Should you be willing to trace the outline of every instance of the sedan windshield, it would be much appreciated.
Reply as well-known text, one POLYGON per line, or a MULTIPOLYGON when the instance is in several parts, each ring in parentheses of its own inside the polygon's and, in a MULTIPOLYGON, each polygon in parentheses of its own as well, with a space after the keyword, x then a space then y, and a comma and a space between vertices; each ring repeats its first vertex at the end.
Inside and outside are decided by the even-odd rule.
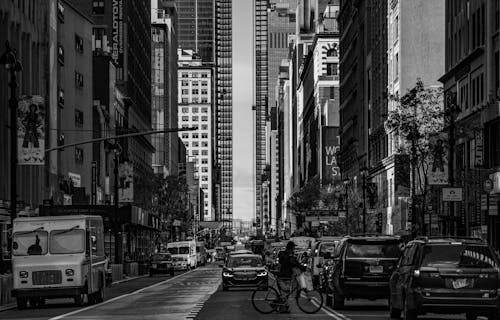
POLYGON ((85 231, 82 229, 72 229, 70 230, 56 230, 51 232, 50 237, 50 250, 51 254, 68 254, 83 253, 85 249, 85 231))
POLYGON ((424 251, 422 259, 422 267, 439 267, 443 266, 450 267, 489 268, 497 268, 498 265, 489 247, 484 245, 457 245, 449 244, 439 245, 428 245, 424 247, 424 251))
POLYGON ((262 260, 258 257, 233 257, 235 256, 231 257, 228 263, 228 267, 232 268, 245 267, 262 267, 262 260))
POLYGON ((350 258, 399 258, 400 254, 400 249, 398 243, 370 243, 350 243, 347 248, 347 257, 350 258))
POLYGON ((48 244, 48 233, 45 231, 39 230, 41 231, 27 232, 19 232, 14 234, 13 242, 12 246, 13 250, 13 254, 17 256, 36 255, 43 255, 47 254, 48 244))

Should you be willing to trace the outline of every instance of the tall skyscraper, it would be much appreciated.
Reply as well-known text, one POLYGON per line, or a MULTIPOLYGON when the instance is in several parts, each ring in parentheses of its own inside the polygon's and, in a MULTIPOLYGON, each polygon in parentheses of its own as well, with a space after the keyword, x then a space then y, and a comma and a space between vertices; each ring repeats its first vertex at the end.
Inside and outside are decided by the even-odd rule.
MULTIPOLYGON (((177 116, 177 53, 176 18, 176 8, 173 0, 165 0, 159 1, 153 0, 152 5, 152 122, 152 130, 161 130, 178 127, 177 116)), ((176 132, 156 134, 152 136, 152 142, 155 148, 152 165, 154 173, 162 176, 176 174, 178 167, 178 137, 176 132)))
POLYGON ((196 56, 192 50, 185 50, 179 49, 178 87, 179 107, 178 121, 180 127, 197 127, 198 130, 191 132, 178 132, 186 148, 186 161, 194 163, 194 178, 199 181, 199 186, 203 191, 202 212, 200 217, 202 221, 213 221, 214 217, 211 200, 212 198, 212 156, 213 152, 212 143, 212 114, 213 102, 211 89, 213 76, 211 67, 202 64, 201 60, 196 58, 196 56))
POLYGON ((204 63, 215 63, 215 28, 216 30, 214 12, 215 0, 175 0, 178 11, 178 44, 181 49, 186 50, 192 50, 200 55, 204 63))
POLYGON ((217 179, 216 183, 217 203, 217 214, 226 229, 232 229, 233 206, 233 150, 232 145, 233 141, 232 111, 232 0, 216 0, 216 82, 215 87, 217 97, 216 102, 216 155, 217 179))
POLYGON ((255 20, 254 45, 255 53, 255 181, 256 217, 257 221, 263 221, 262 212, 262 197, 262 186, 266 165, 266 125, 268 113, 268 20, 267 12, 269 0, 254 0, 255 20))

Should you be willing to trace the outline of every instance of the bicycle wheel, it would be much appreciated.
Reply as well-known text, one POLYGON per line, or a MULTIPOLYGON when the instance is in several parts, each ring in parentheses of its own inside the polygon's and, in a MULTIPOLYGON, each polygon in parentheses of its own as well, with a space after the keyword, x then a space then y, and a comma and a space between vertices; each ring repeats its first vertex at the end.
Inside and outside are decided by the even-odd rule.
POLYGON ((311 314, 318 312, 322 308, 323 304, 323 297, 321 293, 317 290, 308 291, 304 289, 301 289, 298 294, 296 298, 296 302, 299 309, 305 313, 311 314))
POLYGON ((271 313, 279 306, 280 296, 277 291, 277 290, 272 287, 268 287, 267 290, 263 291, 259 288, 254 291, 251 298, 253 307, 259 312, 263 314, 267 314, 271 313))

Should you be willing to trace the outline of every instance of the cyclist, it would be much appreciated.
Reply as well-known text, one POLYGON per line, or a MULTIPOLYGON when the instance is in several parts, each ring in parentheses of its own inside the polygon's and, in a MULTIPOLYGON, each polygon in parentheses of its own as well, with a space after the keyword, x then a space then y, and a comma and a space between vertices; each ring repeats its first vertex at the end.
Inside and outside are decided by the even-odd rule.
MULTIPOLYGON (((279 260, 280 266, 277 280, 282 284, 287 283, 292 279, 300 274, 301 272, 306 270, 306 267, 301 264, 300 263, 294 253, 295 245, 294 241, 289 241, 286 246, 286 250, 279 252, 279 260)), ((288 301, 283 301, 284 305, 282 313, 290 313, 289 308, 288 301)), ((280 285, 280 292, 283 285, 280 285)))

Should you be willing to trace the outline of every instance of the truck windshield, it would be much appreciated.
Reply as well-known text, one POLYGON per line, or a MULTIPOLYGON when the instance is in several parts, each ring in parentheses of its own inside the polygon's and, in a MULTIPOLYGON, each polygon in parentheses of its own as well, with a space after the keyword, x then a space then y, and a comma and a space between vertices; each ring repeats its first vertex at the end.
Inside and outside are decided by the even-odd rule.
POLYGON ((50 237, 50 250, 51 254, 68 254, 83 253, 85 249, 85 231, 82 229, 70 229, 68 230, 55 230, 51 232, 50 237))
POLYGON ((178 248, 176 247, 170 247, 172 248, 167 248, 168 252, 173 255, 180 253, 178 252, 178 248))
POLYGON ((189 254, 189 247, 185 246, 187 247, 179 247, 179 254, 189 254))
POLYGON ((18 232, 14 234, 12 246, 13 250, 13 254, 17 256, 38 255, 43 255, 47 254, 48 242, 48 232, 41 230, 37 230, 32 232, 18 232))

